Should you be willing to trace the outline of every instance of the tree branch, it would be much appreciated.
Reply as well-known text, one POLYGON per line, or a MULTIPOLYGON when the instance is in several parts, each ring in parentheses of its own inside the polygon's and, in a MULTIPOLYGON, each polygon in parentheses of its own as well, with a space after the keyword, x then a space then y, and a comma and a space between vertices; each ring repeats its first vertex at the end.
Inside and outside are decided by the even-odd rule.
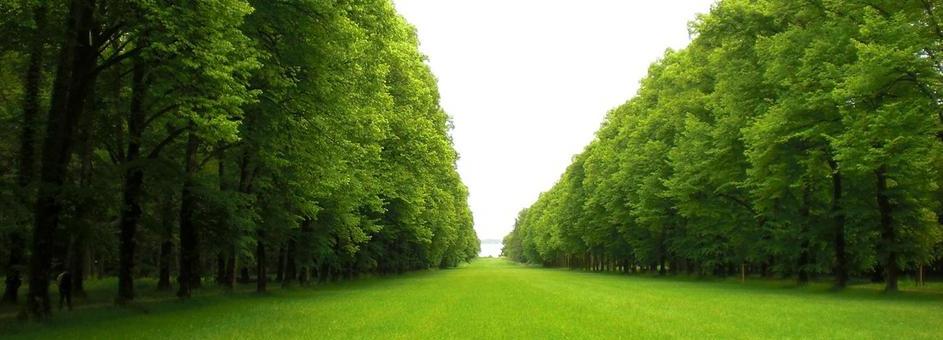
POLYGON ((242 140, 237 142, 231 143, 221 147, 216 148, 204 159, 199 163, 199 168, 203 167, 215 156, 219 156, 224 151, 243 144, 242 140))
POLYGON ((718 192, 719 193, 714 193, 719 197, 724 198, 729 200, 739 205, 747 210, 756 217, 757 214, 753 207, 744 201, 732 195, 727 194, 718 192))
POLYGON ((92 73, 98 73, 127 59, 135 56, 139 55, 141 51, 141 47, 137 47, 122 54, 111 57, 94 69, 92 73))
POLYGON ((177 108, 181 105, 177 104, 173 104, 169 106, 164 108, 147 118, 143 124, 142 125, 142 129, 146 129, 154 120, 167 113, 177 108))
POLYGON ((167 137, 155 146, 147 156, 148 159, 156 159, 159 155, 163 148, 173 141, 176 137, 180 135, 188 129, 185 125, 184 127, 180 127, 172 131, 167 137))

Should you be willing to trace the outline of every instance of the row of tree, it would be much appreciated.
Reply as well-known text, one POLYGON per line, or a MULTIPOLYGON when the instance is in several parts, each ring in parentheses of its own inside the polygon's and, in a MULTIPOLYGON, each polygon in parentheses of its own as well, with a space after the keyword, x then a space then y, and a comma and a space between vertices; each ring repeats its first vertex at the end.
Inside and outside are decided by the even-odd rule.
POLYGON ((690 26, 695 39, 684 50, 670 51, 651 67, 636 97, 610 112, 592 142, 573 161, 556 185, 518 216, 513 232, 504 239, 504 254, 519 261, 607 270, 651 270, 716 275, 776 274, 795 277, 802 283, 817 275, 831 276, 840 288, 856 275, 886 281, 886 290, 895 290, 902 271, 911 270, 921 279, 928 266, 941 273, 943 172, 943 3, 933 0, 822 1, 818 0, 722 0, 690 26))
POLYGON ((423 60, 413 28, 398 15, 389 0, 345 1, 218 0, 214 1, 94 0, 18 0, 0 2, 4 38, 0 43, 0 165, 0 255, 7 274, 3 302, 16 303, 23 276, 28 278, 27 313, 39 319, 50 315, 49 282, 59 271, 70 270, 77 295, 83 293, 83 280, 92 275, 118 275, 117 303, 127 303, 135 298, 134 278, 157 277, 159 289, 170 289, 175 271, 177 295, 185 299, 208 276, 227 288, 238 280, 255 280, 258 291, 265 291, 270 274, 283 283, 348 278, 363 273, 385 274, 425 268, 450 267, 476 256, 479 247, 467 201, 467 191, 454 168, 457 156, 449 136, 450 121, 439 105, 436 81, 423 60))

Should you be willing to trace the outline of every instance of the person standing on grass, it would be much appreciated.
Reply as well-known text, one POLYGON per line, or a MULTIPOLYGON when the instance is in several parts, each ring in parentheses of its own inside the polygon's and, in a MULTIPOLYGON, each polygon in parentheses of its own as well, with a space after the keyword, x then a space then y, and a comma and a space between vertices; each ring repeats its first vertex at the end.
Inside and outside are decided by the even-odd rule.
POLYGON ((59 310, 63 309, 63 302, 65 302, 67 306, 70 311, 72 310, 72 284, 71 273, 66 270, 59 274, 57 278, 57 282, 59 291, 59 310))

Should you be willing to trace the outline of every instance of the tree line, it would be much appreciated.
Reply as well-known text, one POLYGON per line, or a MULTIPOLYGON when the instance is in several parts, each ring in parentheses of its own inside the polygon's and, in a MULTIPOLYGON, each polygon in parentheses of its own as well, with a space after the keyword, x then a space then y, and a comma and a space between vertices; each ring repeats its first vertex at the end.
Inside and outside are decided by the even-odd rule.
POLYGON ((457 157, 449 133, 451 122, 439 105, 436 81, 419 52, 416 34, 388 0, 342 1, 225 0, 180 2, 156 0, 14 0, 0 3, 4 38, 0 43, 0 189, 0 254, 6 274, 3 302, 17 304, 23 283, 29 285, 24 310, 34 319, 50 316, 49 284, 59 271, 69 270, 77 296, 83 293, 83 281, 91 276, 118 276, 116 303, 127 304, 135 299, 135 278, 157 278, 159 288, 186 299, 210 277, 226 289, 251 280, 262 293, 272 279, 284 285, 351 278, 363 273, 386 274, 418 269, 451 267, 476 256, 479 247, 467 201, 467 190, 454 168, 457 157))
POLYGON ((531 206, 521 211, 512 231, 504 240, 504 254, 518 261, 596 270, 650 271, 710 275, 752 275, 792 277, 802 284, 817 277, 829 277, 837 287, 845 287, 853 277, 884 282, 887 291, 897 290, 899 277, 909 272, 920 282, 928 272, 943 273, 943 189, 943 98, 943 4, 934 0, 821 1, 817 0, 722 0, 690 25, 693 41, 684 50, 667 52, 661 60, 652 65, 635 98, 609 112, 593 140, 572 162, 558 182, 531 206))

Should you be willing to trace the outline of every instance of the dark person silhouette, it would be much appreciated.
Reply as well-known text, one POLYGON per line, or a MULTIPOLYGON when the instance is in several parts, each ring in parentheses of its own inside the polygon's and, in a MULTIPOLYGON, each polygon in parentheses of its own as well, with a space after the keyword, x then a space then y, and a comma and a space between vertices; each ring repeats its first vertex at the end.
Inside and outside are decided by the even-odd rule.
POLYGON ((72 310, 72 286, 71 273, 68 271, 64 271, 58 275, 57 280, 58 287, 59 291, 59 309, 61 310, 63 307, 63 302, 65 302, 67 306, 70 311, 72 310))

